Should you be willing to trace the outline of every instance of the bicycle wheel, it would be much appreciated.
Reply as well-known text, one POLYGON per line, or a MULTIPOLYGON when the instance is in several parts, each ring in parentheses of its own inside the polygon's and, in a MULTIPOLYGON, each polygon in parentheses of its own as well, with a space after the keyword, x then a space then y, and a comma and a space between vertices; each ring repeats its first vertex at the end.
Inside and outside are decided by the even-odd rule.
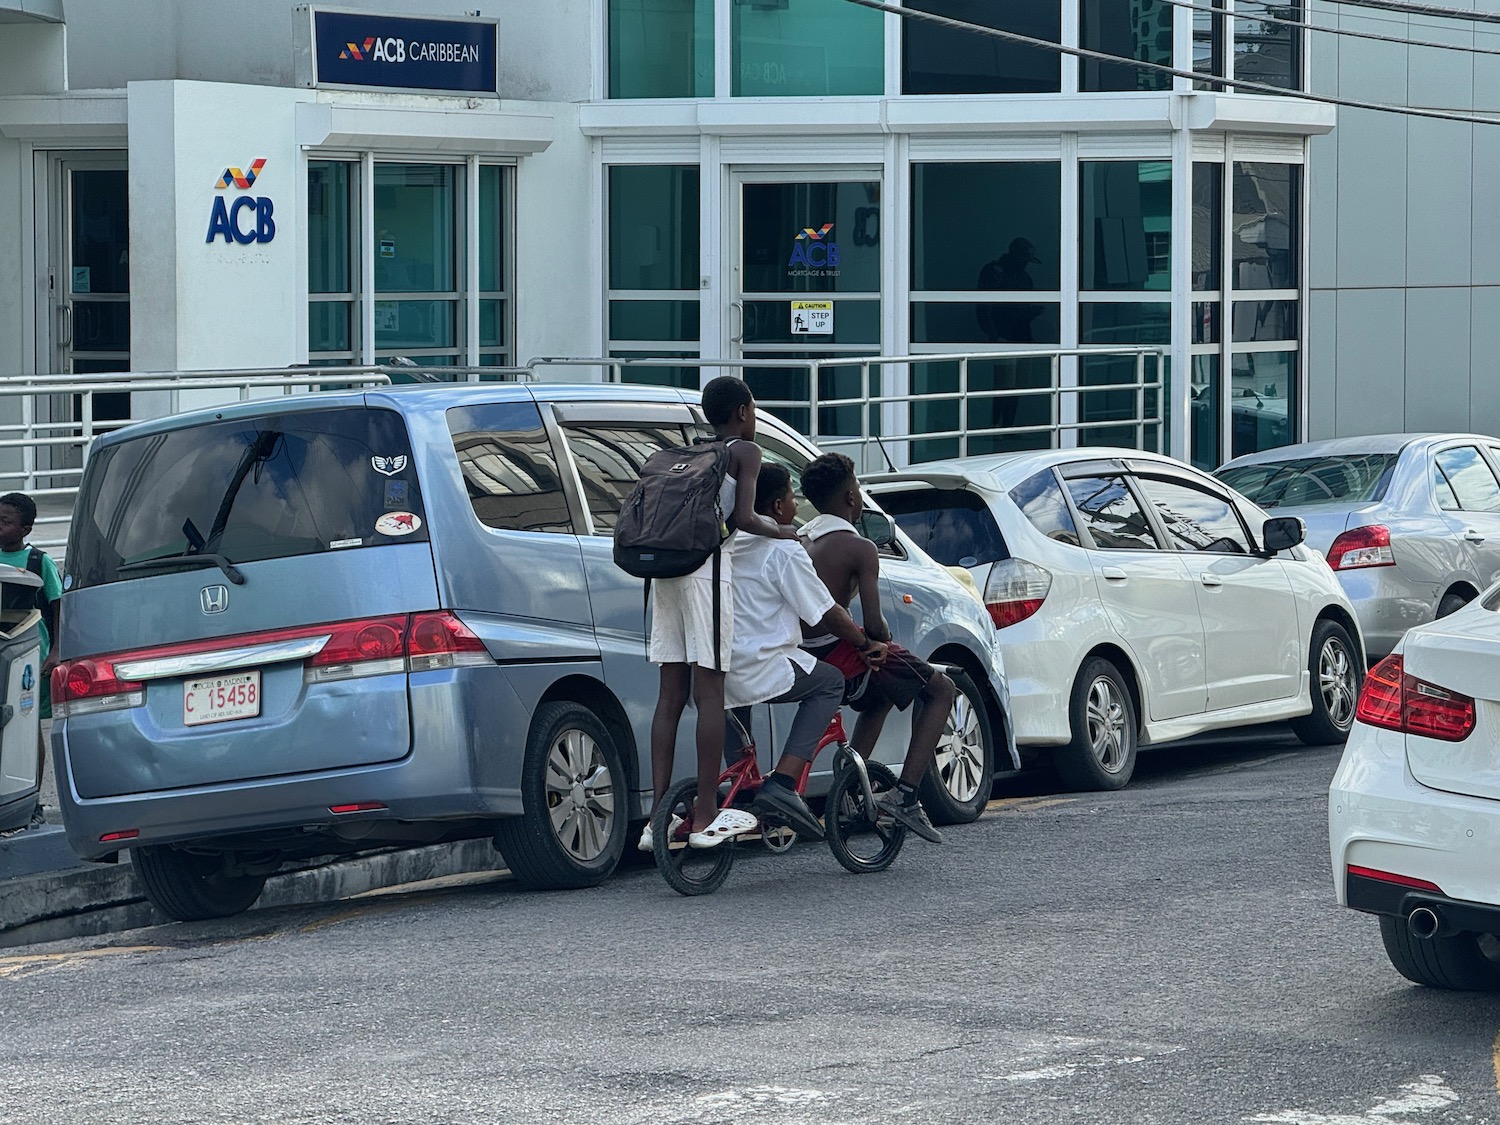
POLYGON ((653 851, 658 870, 671 888, 686 897, 712 893, 722 885, 734 863, 735 838, 710 849, 689 848, 688 837, 697 785, 696 778, 687 778, 672 786, 652 816, 653 851), (683 819, 675 833, 669 833, 668 827, 674 815, 683 819))
MULTIPOLYGON (((891 820, 878 820, 867 806, 857 769, 847 768, 838 771, 834 785, 827 797, 824 820, 826 838, 833 855, 844 868, 853 873, 870 873, 885 870, 894 860, 904 845, 907 829, 891 820)), ((895 788, 898 780, 889 769, 878 762, 868 761, 866 765, 872 789, 877 797, 895 788)))

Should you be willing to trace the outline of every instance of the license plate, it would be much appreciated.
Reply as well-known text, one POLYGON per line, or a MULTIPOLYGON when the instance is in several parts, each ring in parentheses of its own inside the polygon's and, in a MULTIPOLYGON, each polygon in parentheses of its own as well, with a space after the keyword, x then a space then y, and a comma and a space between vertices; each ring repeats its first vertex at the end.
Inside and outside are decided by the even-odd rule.
POLYGON ((189 726, 215 723, 259 716, 261 708, 261 671, 253 670, 247 672, 216 676, 186 681, 184 685, 183 708, 183 723, 189 726))

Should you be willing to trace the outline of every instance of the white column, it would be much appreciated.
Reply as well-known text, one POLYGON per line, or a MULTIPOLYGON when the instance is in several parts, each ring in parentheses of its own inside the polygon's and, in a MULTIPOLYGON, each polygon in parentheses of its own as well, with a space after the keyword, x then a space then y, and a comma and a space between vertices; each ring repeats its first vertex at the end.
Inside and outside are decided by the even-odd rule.
POLYGON ((1172 284, 1169 393, 1163 403, 1163 415, 1170 431, 1170 445, 1162 451, 1185 461, 1188 457, 1191 393, 1192 227, 1192 133, 1185 123, 1187 102, 1193 96, 1173 94, 1171 98, 1174 129, 1172 135, 1171 246, 1171 280, 1172 284))

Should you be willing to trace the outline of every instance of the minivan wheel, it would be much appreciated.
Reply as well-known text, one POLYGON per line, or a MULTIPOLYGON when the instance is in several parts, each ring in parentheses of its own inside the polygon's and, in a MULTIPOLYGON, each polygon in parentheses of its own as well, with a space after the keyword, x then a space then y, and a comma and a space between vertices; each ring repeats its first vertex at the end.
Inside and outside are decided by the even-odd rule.
POLYGON ((1075 682, 1070 701, 1071 742, 1054 753, 1053 760, 1055 771, 1066 786, 1075 790, 1115 790, 1123 788, 1133 775, 1137 752, 1137 723, 1133 699, 1121 673, 1109 660, 1096 656, 1084 663, 1075 682))
POLYGON ((1309 648, 1312 713, 1292 721, 1292 730, 1304 744, 1316 746, 1345 742, 1353 724, 1361 677, 1357 650, 1346 629, 1334 620, 1319 621, 1313 632, 1309 648))
POLYGON ((161 912, 179 921, 194 921, 231 916, 246 911, 258 898, 267 880, 267 875, 231 874, 225 869, 227 857, 189 852, 169 845, 132 848, 131 860, 142 881, 148 899, 161 912))
POLYGON ((625 848, 628 815, 626 775, 612 737, 595 714, 580 704, 561 700, 538 708, 531 725, 522 777, 523 814, 499 822, 494 839, 518 884, 531 890, 568 889, 598 885, 614 871, 625 848))
POLYGON ((970 823, 980 816, 989 801, 994 773, 995 751, 993 730, 984 697, 969 675, 953 667, 947 673, 957 689, 953 704, 938 743, 935 759, 921 782, 920 798, 932 822, 938 825, 970 823))

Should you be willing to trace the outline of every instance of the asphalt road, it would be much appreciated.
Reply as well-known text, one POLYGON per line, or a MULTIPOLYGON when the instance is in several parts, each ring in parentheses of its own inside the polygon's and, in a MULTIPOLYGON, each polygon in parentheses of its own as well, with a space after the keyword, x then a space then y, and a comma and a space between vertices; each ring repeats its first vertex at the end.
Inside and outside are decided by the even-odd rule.
POLYGON ((631 867, 594 892, 523 894, 504 878, 480 877, 338 903, 16 950, 0 962, 0 1121, 565 1122, 583 1125, 830 1122, 1189 1123, 1235 1122, 1352 1125, 1500 1122, 1496 1053, 1500 999, 1418 989, 1388 967, 1373 920, 1334 906, 1326 850, 1326 791, 1338 750, 1302 750, 1288 735, 1154 752, 1124 793, 1075 795, 1011 784, 978 824, 950 830, 942 847, 913 842, 885 875, 847 875, 820 844, 801 845, 783 858, 747 852, 717 896, 683 900, 646 867, 631 867))

